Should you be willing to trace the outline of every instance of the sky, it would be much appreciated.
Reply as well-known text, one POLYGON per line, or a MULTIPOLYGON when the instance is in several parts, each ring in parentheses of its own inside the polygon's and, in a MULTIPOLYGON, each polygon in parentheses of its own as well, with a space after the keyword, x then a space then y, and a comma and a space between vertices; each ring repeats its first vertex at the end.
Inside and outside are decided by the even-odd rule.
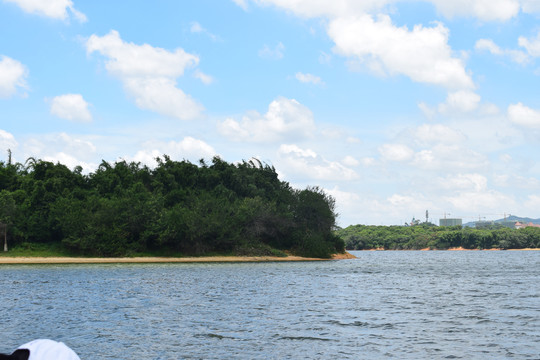
POLYGON ((336 199, 339 227, 353 224, 400 225, 414 218, 436 222, 441 218, 463 218, 463 222, 497 219, 512 215, 540 218, 540 0, 196 0, 123 1, 85 0, 0 0, 0 149, 4 163, 10 148, 14 161, 23 163, 30 157, 62 163, 72 169, 79 164, 89 174, 103 161, 133 161, 155 167, 155 158, 167 153, 173 160, 211 160, 215 155, 230 163, 255 158, 275 167, 282 179, 296 188, 319 186, 336 199))

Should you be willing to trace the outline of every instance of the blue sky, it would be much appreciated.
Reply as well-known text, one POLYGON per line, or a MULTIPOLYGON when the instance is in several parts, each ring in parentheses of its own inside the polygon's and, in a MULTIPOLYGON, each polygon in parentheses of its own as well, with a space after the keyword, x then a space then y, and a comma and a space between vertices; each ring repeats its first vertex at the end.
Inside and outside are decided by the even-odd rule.
POLYGON ((155 165, 155 157, 166 154, 177 160, 210 159, 217 154, 229 163, 255 157, 276 167, 282 179, 299 188, 317 184, 336 198, 340 224, 401 224, 413 217, 424 219, 426 209, 435 224, 445 214, 468 221, 480 218, 497 219, 507 214, 540 218, 540 0, 436 0, 414 1, 384 0, 244 0, 154 1, 0 0, 0 149, 11 149, 15 160, 23 163, 29 156, 62 163, 71 168, 81 164, 87 172, 93 172, 102 159, 111 162, 121 159, 155 165))

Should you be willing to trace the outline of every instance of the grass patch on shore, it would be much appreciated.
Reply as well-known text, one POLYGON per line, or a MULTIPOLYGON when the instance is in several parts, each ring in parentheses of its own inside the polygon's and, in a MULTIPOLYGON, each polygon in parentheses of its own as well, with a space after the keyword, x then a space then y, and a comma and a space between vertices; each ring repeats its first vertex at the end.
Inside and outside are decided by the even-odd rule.
MULTIPOLYGON (((254 244, 256 245, 238 247, 237 249, 226 253, 210 252, 197 255, 193 254, 187 254, 179 252, 173 252, 164 250, 148 251, 142 252, 130 251, 120 257, 134 258, 132 257, 169 257, 173 258, 196 257, 223 257, 246 256, 263 256, 286 257, 290 255, 280 250, 275 249, 265 244, 254 244)), ((83 255, 79 253, 68 250, 59 243, 45 244, 47 243, 32 243, 27 242, 15 245, 6 252, 0 250, 0 257, 67 257, 88 258, 97 257, 92 255, 83 255)))
POLYGON ((59 244, 30 243, 25 242, 12 247, 7 252, 3 251, 0 252, 0 257, 77 257, 77 255, 69 251, 64 248, 59 244))

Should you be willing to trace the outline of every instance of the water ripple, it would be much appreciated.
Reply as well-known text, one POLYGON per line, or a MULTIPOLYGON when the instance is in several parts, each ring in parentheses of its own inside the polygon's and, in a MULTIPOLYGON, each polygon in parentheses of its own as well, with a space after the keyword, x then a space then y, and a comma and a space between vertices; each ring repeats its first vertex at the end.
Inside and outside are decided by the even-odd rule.
POLYGON ((32 338, 47 337, 63 341, 77 350, 82 359, 225 359, 372 359, 385 358, 408 359, 538 359, 540 339, 540 252, 358 252, 358 260, 317 263, 106 265, 66 265, 0 266, 1 308, 3 341, 0 350, 6 353, 32 338))

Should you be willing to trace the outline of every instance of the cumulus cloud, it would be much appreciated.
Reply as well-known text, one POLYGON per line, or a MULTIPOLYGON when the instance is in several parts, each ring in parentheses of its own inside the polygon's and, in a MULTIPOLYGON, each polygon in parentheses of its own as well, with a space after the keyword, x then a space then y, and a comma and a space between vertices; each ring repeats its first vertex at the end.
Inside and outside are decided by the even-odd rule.
POLYGON ((88 108, 89 104, 83 99, 82 95, 78 94, 66 94, 64 95, 57 96, 52 99, 51 104, 50 110, 51 114, 63 119, 72 120, 72 121, 89 122, 93 119, 88 108))
POLYGON ((347 156, 345 156, 341 162, 345 165, 350 167, 354 167, 359 165, 360 163, 357 159, 349 155, 347 156))
POLYGON ((322 82, 321 78, 312 74, 306 73, 296 72, 295 76, 297 80, 303 83, 311 83, 316 85, 321 84, 322 84, 322 82))
POLYGON ((18 61, 13 59, 6 56, 0 56, 0 98, 9 98, 17 93, 18 89, 24 89, 27 87, 26 83, 26 79, 28 75, 28 72, 25 66, 18 61))
MULTIPOLYGON (((368 12, 382 9, 387 4, 393 2, 393 0, 365 0, 361 1, 353 0, 336 0, 332 1, 318 0, 251 0, 255 3, 262 5, 273 5, 288 10, 301 17, 336 17, 356 15, 368 12)), ((237 4, 240 2, 244 4, 247 3, 247 0, 234 0, 237 4)))
POLYGON ((266 59, 275 60, 279 60, 283 58, 284 56, 285 47, 282 42, 278 42, 278 43, 275 47, 271 48, 271 47, 265 44, 262 49, 260 49, 258 53, 259 57, 266 59))
POLYGON ((458 210, 469 213, 474 212, 485 212, 486 209, 500 209, 499 211, 503 211, 514 208, 516 203, 512 197, 494 190, 487 190, 475 191, 468 191, 458 192, 456 195, 446 196, 443 198, 450 203, 458 210), (500 210, 501 204, 504 204, 505 208, 500 210))
POLYGON ((479 115, 494 115, 499 113, 499 108, 494 104, 485 102, 481 102, 481 96, 475 92, 470 90, 459 90, 449 92, 444 102, 434 106, 430 106, 423 102, 419 103, 418 106, 427 118, 432 118, 436 115, 439 114, 447 116, 456 115, 460 115, 474 112, 479 115))
POLYGON ((315 128, 312 111, 295 100, 279 97, 269 105, 267 113, 263 115, 255 112, 245 115, 240 122, 230 118, 218 124, 218 129, 221 134, 235 141, 271 142, 289 138, 298 138, 309 137, 315 128))
POLYGON ((435 143, 439 143, 454 144, 463 142, 466 138, 466 137, 462 132, 441 124, 423 124, 417 128, 412 131, 408 136, 414 138, 416 143, 421 146, 425 146, 430 145, 435 143))
POLYGON ((455 0, 450 1, 444 0, 430 0, 436 7, 438 11, 448 18, 459 17, 475 17, 484 21, 506 21, 516 16, 519 12, 520 8, 520 4, 518 0, 455 0))
POLYGON ((520 46, 525 48, 530 56, 536 57, 540 57, 540 30, 535 38, 531 38, 519 37, 518 42, 520 46))
POLYGON ((429 149, 424 149, 419 151, 414 154, 414 159, 411 164, 418 168, 426 170, 449 171, 466 171, 486 169, 489 164, 489 162, 485 155, 479 153, 471 149, 466 148, 458 144, 438 144, 429 149))
POLYGON ((445 114, 458 112, 469 112, 473 111, 477 109, 480 103, 481 97, 473 91, 467 90, 458 90, 460 91, 450 92, 447 96, 445 103, 439 104, 438 109, 439 112, 445 114))
POLYGON ((108 72, 121 80, 127 93, 133 97, 137 106, 142 109, 154 111, 166 116, 182 119, 190 119, 198 117, 202 111, 203 107, 177 87, 176 79, 184 74, 185 69, 196 66, 200 60, 197 56, 190 54, 179 48, 174 51, 169 51, 161 48, 153 47, 147 44, 139 45, 123 41, 117 31, 112 30, 109 34, 101 37, 93 35, 86 41, 86 48, 88 53, 98 52, 108 59, 105 65, 108 72))
POLYGON ((194 73, 194 77, 197 78, 207 85, 211 84, 214 80, 213 77, 204 73, 199 70, 196 70, 194 73))
POLYGON ((18 152, 22 154, 22 158, 32 157, 54 162, 59 162, 71 168, 81 165, 86 172, 94 171, 97 167, 96 158, 97 149, 92 141, 97 138, 92 136, 76 136, 65 133, 48 134, 40 135, 39 138, 33 137, 23 140, 18 152))
POLYGON ((508 108, 508 117, 510 121, 518 125, 522 126, 526 128, 535 129, 540 129, 540 111, 530 108, 524 105, 520 101, 520 103, 510 105, 508 108))
POLYGON ((140 150, 133 156, 132 161, 140 162, 153 167, 157 165, 156 158, 164 155, 165 154, 173 158, 195 162, 202 158, 205 159, 211 158, 217 155, 217 153, 213 147, 201 140, 188 136, 180 141, 158 142, 154 141, 145 145, 146 149, 140 150))
POLYGON ((89 162, 82 161, 71 154, 68 154, 64 152, 60 152, 52 155, 47 155, 43 157, 43 160, 48 161, 55 163, 57 162, 62 164, 66 166, 71 169, 73 169, 78 166, 82 167, 84 172, 88 173, 94 171, 98 166, 98 164, 89 162))
POLYGON ((242 8, 242 9, 247 10, 247 4, 248 0, 232 0, 233 2, 242 8))
MULTIPOLYGON (((451 1, 443 0, 426 0, 434 5, 438 12, 447 18, 462 17, 474 17, 484 21, 506 21, 518 15, 520 8, 525 12, 533 13, 540 11, 540 6, 536 0, 455 0, 451 1)), ((364 1, 352 0, 317 1, 311 0, 252 0, 252 2, 261 5, 273 5, 288 10, 299 16, 306 17, 328 17, 332 18, 339 17, 355 16, 366 13, 373 13, 383 11, 389 5, 405 1, 401 0, 362 0, 364 1)), ((232 0, 236 3, 246 9, 248 0, 232 0)))
POLYGON ((280 160, 280 168, 287 173, 295 174, 297 176, 303 176, 307 180, 345 181, 357 179, 358 175, 355 171, 340 163, 326 160, 310 149, 305 149, 293 144, 284 144, 279 147, 278 153, 280 160))
POLYGON ((497 45, 490 39, 479 39, 475 44, 475 49, 479 51, 487 51, 494 55, 501 56, 509 57, 513 62, 520 64, 524 64, 530 61, 530 59, 528 55, 522 51, 518 50, 506 49, 501 48, 497 45))
POLYGON ((14 136, 10 133, 4 130, 0 129, 0 148, 3 149, 11 149, 16 148, 18 144, 14 136))
POLYGON ((394 161, 399 162, 411 160, 414 155, 414 150, 407 146, 403 144, 384 144, 379 147, 379 152, 385 160, 390 161, 394 161))
POLYGON ((81 12, 75 9, 71 0, 49 0, 45 1, 39 0, 3 0, 6 2, 13 3, 20 7, 24 12, 31 13, 60 20, 65 20, 69 18, 68 12, 80 22, 83 23, 87 21, 87 17, 81 12))
POLYGON ((193 33, 198 33, 207 35, 211 40, 215 41, 219 40, 218 36, 215 35, 201 25, 200 23, 196 22, 192 22, 190 27, 190 31, 193 33))
POLYGON ((358 17, 339 18, 331 21, 328 26, 328 34, 335 43, 334 51, 342 55, 354 58, 369 69, 378 73, 392 75, 406 75, 414 81, 442 86, 449 89, 470 89, 474 87, 473 81, 465 69, 462 59, 452 57, 452 51, 448 43, 449 30, 439 23, 432 27, 417 25, 411 30, 404 27, 395 27, 388 15, 379 15, 376 19, 369 15, 363 15, 358 17))
POLYGON ((487 189, 487 180, 486 176, 476 173, 468 173, 464 174, 460 174, 448 176, 444 178, 439 178, 438 181, 439 187, 447 191, 453 191, 457 190, 464 191, 477 191, 475 192, 484 191, 487 189))
POLYGON ((523 12, 528 13, 540 13, 540 2, 537 0, 522 0, 522 8, 523 12))

